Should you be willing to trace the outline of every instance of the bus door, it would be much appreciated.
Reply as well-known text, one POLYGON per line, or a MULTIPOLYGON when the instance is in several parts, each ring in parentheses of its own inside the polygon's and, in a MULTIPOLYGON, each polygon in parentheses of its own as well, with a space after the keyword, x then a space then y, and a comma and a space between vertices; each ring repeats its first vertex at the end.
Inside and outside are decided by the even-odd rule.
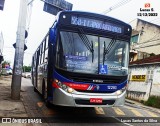
POLYGON ((35 73, 35 87, 37 87, 38 79, 38 70, 39 60, 40 50, 38 50, 36 56, 36 60, 35 73))

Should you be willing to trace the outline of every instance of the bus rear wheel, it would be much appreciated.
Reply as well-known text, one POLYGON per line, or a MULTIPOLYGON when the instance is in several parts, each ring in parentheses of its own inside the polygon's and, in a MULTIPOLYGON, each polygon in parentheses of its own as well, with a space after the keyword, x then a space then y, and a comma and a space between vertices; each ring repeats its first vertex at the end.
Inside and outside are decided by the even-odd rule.
POLYGON ((52 105, 48 99, 47 98, 46 89, 45 82, 43 80, 42 89, 42 97, 44 101, 47 108, 51 108, 52 106, 52 105))
POLYGON ((53 106, 52 102, 51 104, 50 101, 46 99, 45 102, 47 108, 52 108, 53 106))
POLYGON ((42 97, 44 101, 46 98, 46 88, 44 80, 43 79, 42 88, 42 97))
POLYGON ((36 88, 34 86, 34 92, 38 92, 36 88))

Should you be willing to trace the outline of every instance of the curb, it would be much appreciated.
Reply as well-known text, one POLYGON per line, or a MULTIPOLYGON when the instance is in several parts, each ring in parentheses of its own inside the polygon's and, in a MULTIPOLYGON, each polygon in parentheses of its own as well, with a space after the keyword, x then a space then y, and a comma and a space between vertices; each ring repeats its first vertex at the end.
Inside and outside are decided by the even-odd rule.
POLYGON ((135 103, 131 101, 125 100, 125 102, 131 104, 135 104, 135 103))
MULTIPOLYGON (((131 104, 131 107, 132 105, 138 105, 136 106, 138 108, 138 107, 144 108, 156 113, 160 114, 160 109, 157 108, 154 108, 149 106, 146 106, 140 103, 138 103, 136 104, 136 102, 130 100, 125 100, 125 102, 131 104)), ((135 106, 134 107, 135 107, 135 106)))

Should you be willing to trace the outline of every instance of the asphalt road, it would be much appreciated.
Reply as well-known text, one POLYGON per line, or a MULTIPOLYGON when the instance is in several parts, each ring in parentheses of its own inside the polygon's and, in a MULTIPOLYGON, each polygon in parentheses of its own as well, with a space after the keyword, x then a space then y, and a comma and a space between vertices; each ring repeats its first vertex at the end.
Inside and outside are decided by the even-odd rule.
MULTIPOLYGON (((156 123, 156 121, 160 121, 160 111, 154 111, 146 108, 142 106, 139 106, 136 104, 125 103, 125 106, 121 107, 103 108, 97 108, 99 107, 91 108, 83 108, 67 107, 53 106, 50 108, 46 107, 44 102, 39 94, 33 91, 33 87, 30 79, 27 79, 23 78, 22 81, 22 92, 21 92, 25 107, 26 110, 30 117, 42 118, 42 122, 44 122, 43 125, 44 125, 49 126, 53 125, 62 126, 66 125, 70 126, 71 125, 75 126, 79 125, 94 126, 124 126, 159 126, 160 124, 160 123, 156 123)), ((36 125, 41 126, 43 124, 35 124, 36 125)))

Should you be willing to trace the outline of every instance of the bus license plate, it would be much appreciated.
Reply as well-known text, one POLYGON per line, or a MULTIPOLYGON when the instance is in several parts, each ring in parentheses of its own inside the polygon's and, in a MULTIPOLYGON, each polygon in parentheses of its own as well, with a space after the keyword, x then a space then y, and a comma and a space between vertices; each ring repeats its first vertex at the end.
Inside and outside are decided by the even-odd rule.
POLYGON ((102 103, 102 98, 90 98, 90 103, 102 103))

